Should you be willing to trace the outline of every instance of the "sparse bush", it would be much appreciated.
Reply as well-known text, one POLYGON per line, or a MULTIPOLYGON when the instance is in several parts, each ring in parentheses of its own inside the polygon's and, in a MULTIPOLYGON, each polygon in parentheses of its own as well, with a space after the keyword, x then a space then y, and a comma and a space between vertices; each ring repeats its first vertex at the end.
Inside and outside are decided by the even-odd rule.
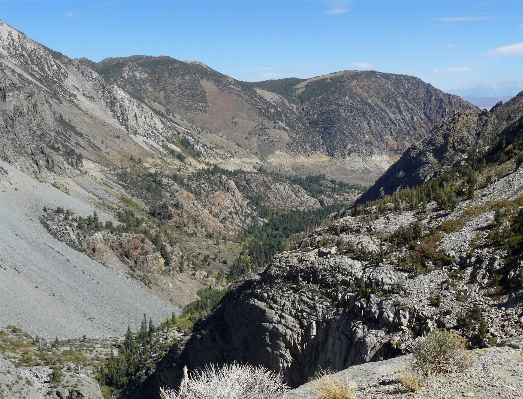
POLYGON ((482 345, 487 335, 487 323, 483 316, 483 312, 481 308, 478 304, 474 304, 472 308, 457 319, 457 323, 459 327, 464 334, 469 340, 472 347, 478 347, 482 345))
POLYGON ((193 372, 190 378, 185 378, 182 385, 178 391, 170 390, 165 391, 161 390, 161 398, 166 399, 245 399, 249 398, 264 399, 275 399, 282 398, 284 394, 288 389, 281 376, 273 372, 262 367, 256 367, 249 365, 242 365, 234 363, 219 368, 213 365, 206 367, 205 370, 193 372))
POLYGON ((405 390, 411 392, 415 392, 425 385, 425 380, 423 376, 419 373, 412 371, 407 371, 400 374, 398 380, 403 386, 405 390))
POLYGON ((414 349, 414 358, 413 369, 418 372, 424 375, 428 375, 436 373, 448 373, 465 369, 468 365, 469 361, 466 351, 466 340, 455 331, 437 330, 430 333, 425 337, 418 340, 414 349))
POLYGON ((60 384, 63 376, 63 372, 61 367, 57 365, 53 365, 52 367, 51 365, 51 371, 49 375, 49 379, 53 384, 58 385, 60 384))
POLYGON ((434 307, 440 307, 441 303, 441 295, 437 294, 429 299, 429 304, 434 307))
POLYGON ((356 399, 356 395, 353 391, 352 387, 346 383, 342 381, 339 377, 333 374, 326 372, 322 372, 317 377, 317 379, 311 382, 312 387, 312 391, 322 399, 356 399))

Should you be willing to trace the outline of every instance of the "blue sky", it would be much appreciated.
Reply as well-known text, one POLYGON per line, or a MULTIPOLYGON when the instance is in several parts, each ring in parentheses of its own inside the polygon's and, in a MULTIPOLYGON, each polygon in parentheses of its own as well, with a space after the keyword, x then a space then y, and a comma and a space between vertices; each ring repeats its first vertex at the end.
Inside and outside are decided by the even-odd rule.
POLYGON ((290 77, 307 78, 346 69, 368 69, 416 76, 446 91, 474 91, 496 95, 512 95, 523 88, 523 0, 476 1, 468 0, 253 0, 0 0, 0 19, 37 41, 72 58, 86 57, 98 62, 104 58, 138 54, 153 55, 167 55, 180 60, 196 60, 237 79, 252 81, 290 77))

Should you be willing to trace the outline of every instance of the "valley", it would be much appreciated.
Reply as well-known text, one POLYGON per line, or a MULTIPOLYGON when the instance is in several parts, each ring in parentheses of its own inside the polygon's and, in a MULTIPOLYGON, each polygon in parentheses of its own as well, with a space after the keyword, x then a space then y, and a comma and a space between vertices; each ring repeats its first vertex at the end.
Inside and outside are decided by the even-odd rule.
POLYGON ((523 197, 523 94, 486 111, 411 76, 367 71, 342 71, 312 78, 243 82, 220 73, 199 62, 182 62, 169 57, 134 56, 93 62, 85 58, 72 59, 38 43, 0 21, 0 363, 0 397, 159 398, 160 388, 178 388, 185 366, 194 371, 210 364, 248 363, 280 373, 289 386, 296 389, 322 370, 340 371, 356 365, 409 355, 418 338, 439 329, 458 331, 471 348, 496 347, 521 336, 523 321, 522 217, 523 197))

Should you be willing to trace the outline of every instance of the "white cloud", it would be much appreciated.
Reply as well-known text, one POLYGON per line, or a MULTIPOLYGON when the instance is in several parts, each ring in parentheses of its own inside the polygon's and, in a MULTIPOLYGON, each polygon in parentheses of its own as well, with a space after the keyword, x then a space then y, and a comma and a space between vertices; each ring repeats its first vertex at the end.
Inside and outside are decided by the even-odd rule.
POLYGON ((351 62, 350 65, 360 69, 371 69, 373 65, 372 63, 360 61, 358 62, 351 62))
POLYGON ((66 16, 69 18, 73 18, 74 17, 74 13, 72 12, 67 12, 66 16))
POLYGON ((325 14, 330 15, 339 15, 347 13, 351 11, 349 5, 351 2, 351 0, 329 0, 325 1, 325 0, 324 1, 328 7, 328 10, 325 11, 325 14))
POLYGON ((444 22, 457 22, 478 21, 487 20, 491 19, 490 17, 482 16, 474 16, 470 17, 449 17, 437 18, 435 19, 444 22))
POLYGON ((523 42, 519 42, 521 43, 516 43, 496 48, 487 52, 487 55, 496 56, 496 55, 507 56, 523 56, 523 42))
POLYGON ((435 68, 431 69, 431 72, 437 73, 444 72, 461 72, 470 71, 473 69, 469 67, 455 66, 454 67, 450 67, 441 69, 439 68, 435 68))
POLYGON ((326 14, 331 15, 339 15, 344 14, 350 12, 350 8, 346 7, 342 7, 344 8, 335 8, 325 11, 326 14))
POLYGON ((468 71, 472 70, 472 68, 468 67, 448 67, 450 68, 446 68, 446 72, 461 72, 468 71))
POLYGON ((447 43, 447 44, 443 46, 450 48, 454 48, 459 47, 459 46, 460 45, 456 44, 447 43))

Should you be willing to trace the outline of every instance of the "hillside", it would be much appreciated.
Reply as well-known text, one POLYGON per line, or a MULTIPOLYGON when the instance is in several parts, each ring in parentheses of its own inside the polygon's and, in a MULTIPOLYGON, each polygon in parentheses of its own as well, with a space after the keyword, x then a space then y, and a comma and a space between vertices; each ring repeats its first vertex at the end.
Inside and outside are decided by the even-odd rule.
MULTIPOLYGON (((124 59, 109 59, 97 64, 85 59, 74 60, 41 45, 1 22, 0 54, 2 81, 1 122, 4 133, 0 138, 0 158, 40 182, 51 182, 59 202, 44 202, 35 214, 53 236, 115 271, 130 276, 134 284, 180 307, 195 299, 198 289, 228 274, 234 264, 236 274, 251 268, 249 259, 256 256, 255 268, 290 242, 286 234, 296 234, 298 225, 305 229, 312 227, 319 217, 351 203, 359 193, 351 186, 332 179, 370 182, 379 171, 370 172, 358 159, 362 179, 346 171, 346 160, 330 155, 317 131, 304 117, 300 103, 306 95, 311 101, 320 97, 310 92, 322 79, 309 82, 291 80, 293 93, 283 96, 235 80, 198 63, 181 62, 165 57, 132 57, 124 59), (265 233, 250 231, 266 223, 270 225, 285 218, 293 225, 275 239, 265 233), (58 190, 86 205, 89 210, 78 213, 58 190), (305 174, 322 170, 322 179, 311 180, 290 176, 294 172, 305 174), (265 136, 266 132, 287 138, 271 149, 265 136), (247 231, 266 240, 243 244, 247 231), (96 211, 107 219, 87 224, 96 211), (282 174, 268 174, 267 170, 280 170, 280 161, 282 174), (253 253, 264 247, 262 256, 253 253), (310 213, 304 218, 299 216, 301 212, 310 213)), ((457 102, 454 108, 469 107, 466 103, 457 102)), ((328 92, 328 85, 320 90, 323 96, 328 92)), ((277 80, 274 91, 283 84, 277 80)), ((340 73, 341 78, 355 73, 340 73)), ((23 184, 36 185, 30 179, 23 184)))
MULTIPOLYGON (((229 291, 210 316, 199 324, 183 349, 174 348, 161 364, 150 386, 176 386, 182 365, 193 369, 212 363, 245 362, 281 371, 291 387, 303 384, 319 370, 341 370, 353 365, 395 357, 409 352, 416 337, 437 328, 456 329, 464 335, 472 348, 494 345, 506 339, 520 336, 523 326, 523 281, 520 255, 522 247, 521 210, 523 205, 522 132, 518 117, 499 125, 501 130, 481 131, 491 136, 490 146, 477 142, 476 155, 418 186, 399 190, 395 194, 342 212, 311 233, 292 250, 278 254, 262 274, 248 278, 229 291)), ((492 121, 513 111, 519 97, 488 114, 492 121)), ((431 133, 438 137, 438 127, 431 133)))
MULTIPOLYGON (((315 174, 327 168, 330 176, 339 180, 367 184, 374 181, 405 149, 422 138, 432 125, 459 110, 478 110, 478 108, 452 95, 446 94, 414 77, 373 72, 344 71, 307 80, 294 78, 254 83, 240 82, 219 73, 200 63, 178 61, 168 57, 133 56, 126 58, 109 58, 97 64, 87 63, 108 81, 122 87, 135 98, 140 99, 163 115, 180 115, 198 127, 198 138, 211 147, 221 147, 235 157, 261 161, 267 169, 284 173, 315 174)), ((217 163, 224 167, 232 161, 222 161, 217 163)))
POLYGON ((376 199, 384 195, 391 195, 400 188, 416 186, 424 182, 439 176, 446 171, 466 163, 471 158, 476 157, 478 148, 487 145, 499 137, 510 133, 511 129, 517 128, 517 123, 522 119, 523 96, 521 93, 505 103, 492 108, 490 112, 484 111, 480 113, 469 111, 460 112, 436 125, 431 134, 419 142, 413 145, 401 156, 400 160, 387 170, 377 181, 358 201, 362 203, 368 200, 376 199))
MULTIPOLYGON (((217 147, 209 147, 198 138, 200 129, 178 115, 166 114, 146 104, 143 99, 107 81, 91 68, 87 60, 72 60, 37 43, 4 23, 0 23, 0 124, 3 132, 0 136, 0 199, 1 203, 0 222, 6 237, 0 244, 3 288, 1 321, 4 325, 14 323, 29 333, 46 337, 111 336, 123 334, 128 325, 135 329, 145 313, 157 324, 198 298, 198 291, 209 285, 225 282, 232 269, 235 276, 260 267, 263 261, 289 244, 295 234, 313 227, 322 217, 354 201, 360 192, 355 188, 323 176, 303 178, 266 173, 259 163, 246 163, 217 147), (219 159, 232 161, 234 171, 213 167, 219 159), (281 231, 270 235, 267 228, 279 223, 281 231), (49 311, 42 314, 36 303, 44 303, 49 311)), ((197 70, 206 68, 193 64, 197 70)))
POLYGON ((474 106, 465 102, 457 96, 446 94, 419 79, 410 76, 389 74, 372 71, 343 71, 311 79, 298 81, 290 79, 252 83, 256 87, 273 91, 299 102, 304 116, 312 128, 320 134, 328 155, 336 157, 358 157, 365 158, 393 156, 401 153, 412 144, 423 138, 433 125, 459 110, 479 110, 474 106))

